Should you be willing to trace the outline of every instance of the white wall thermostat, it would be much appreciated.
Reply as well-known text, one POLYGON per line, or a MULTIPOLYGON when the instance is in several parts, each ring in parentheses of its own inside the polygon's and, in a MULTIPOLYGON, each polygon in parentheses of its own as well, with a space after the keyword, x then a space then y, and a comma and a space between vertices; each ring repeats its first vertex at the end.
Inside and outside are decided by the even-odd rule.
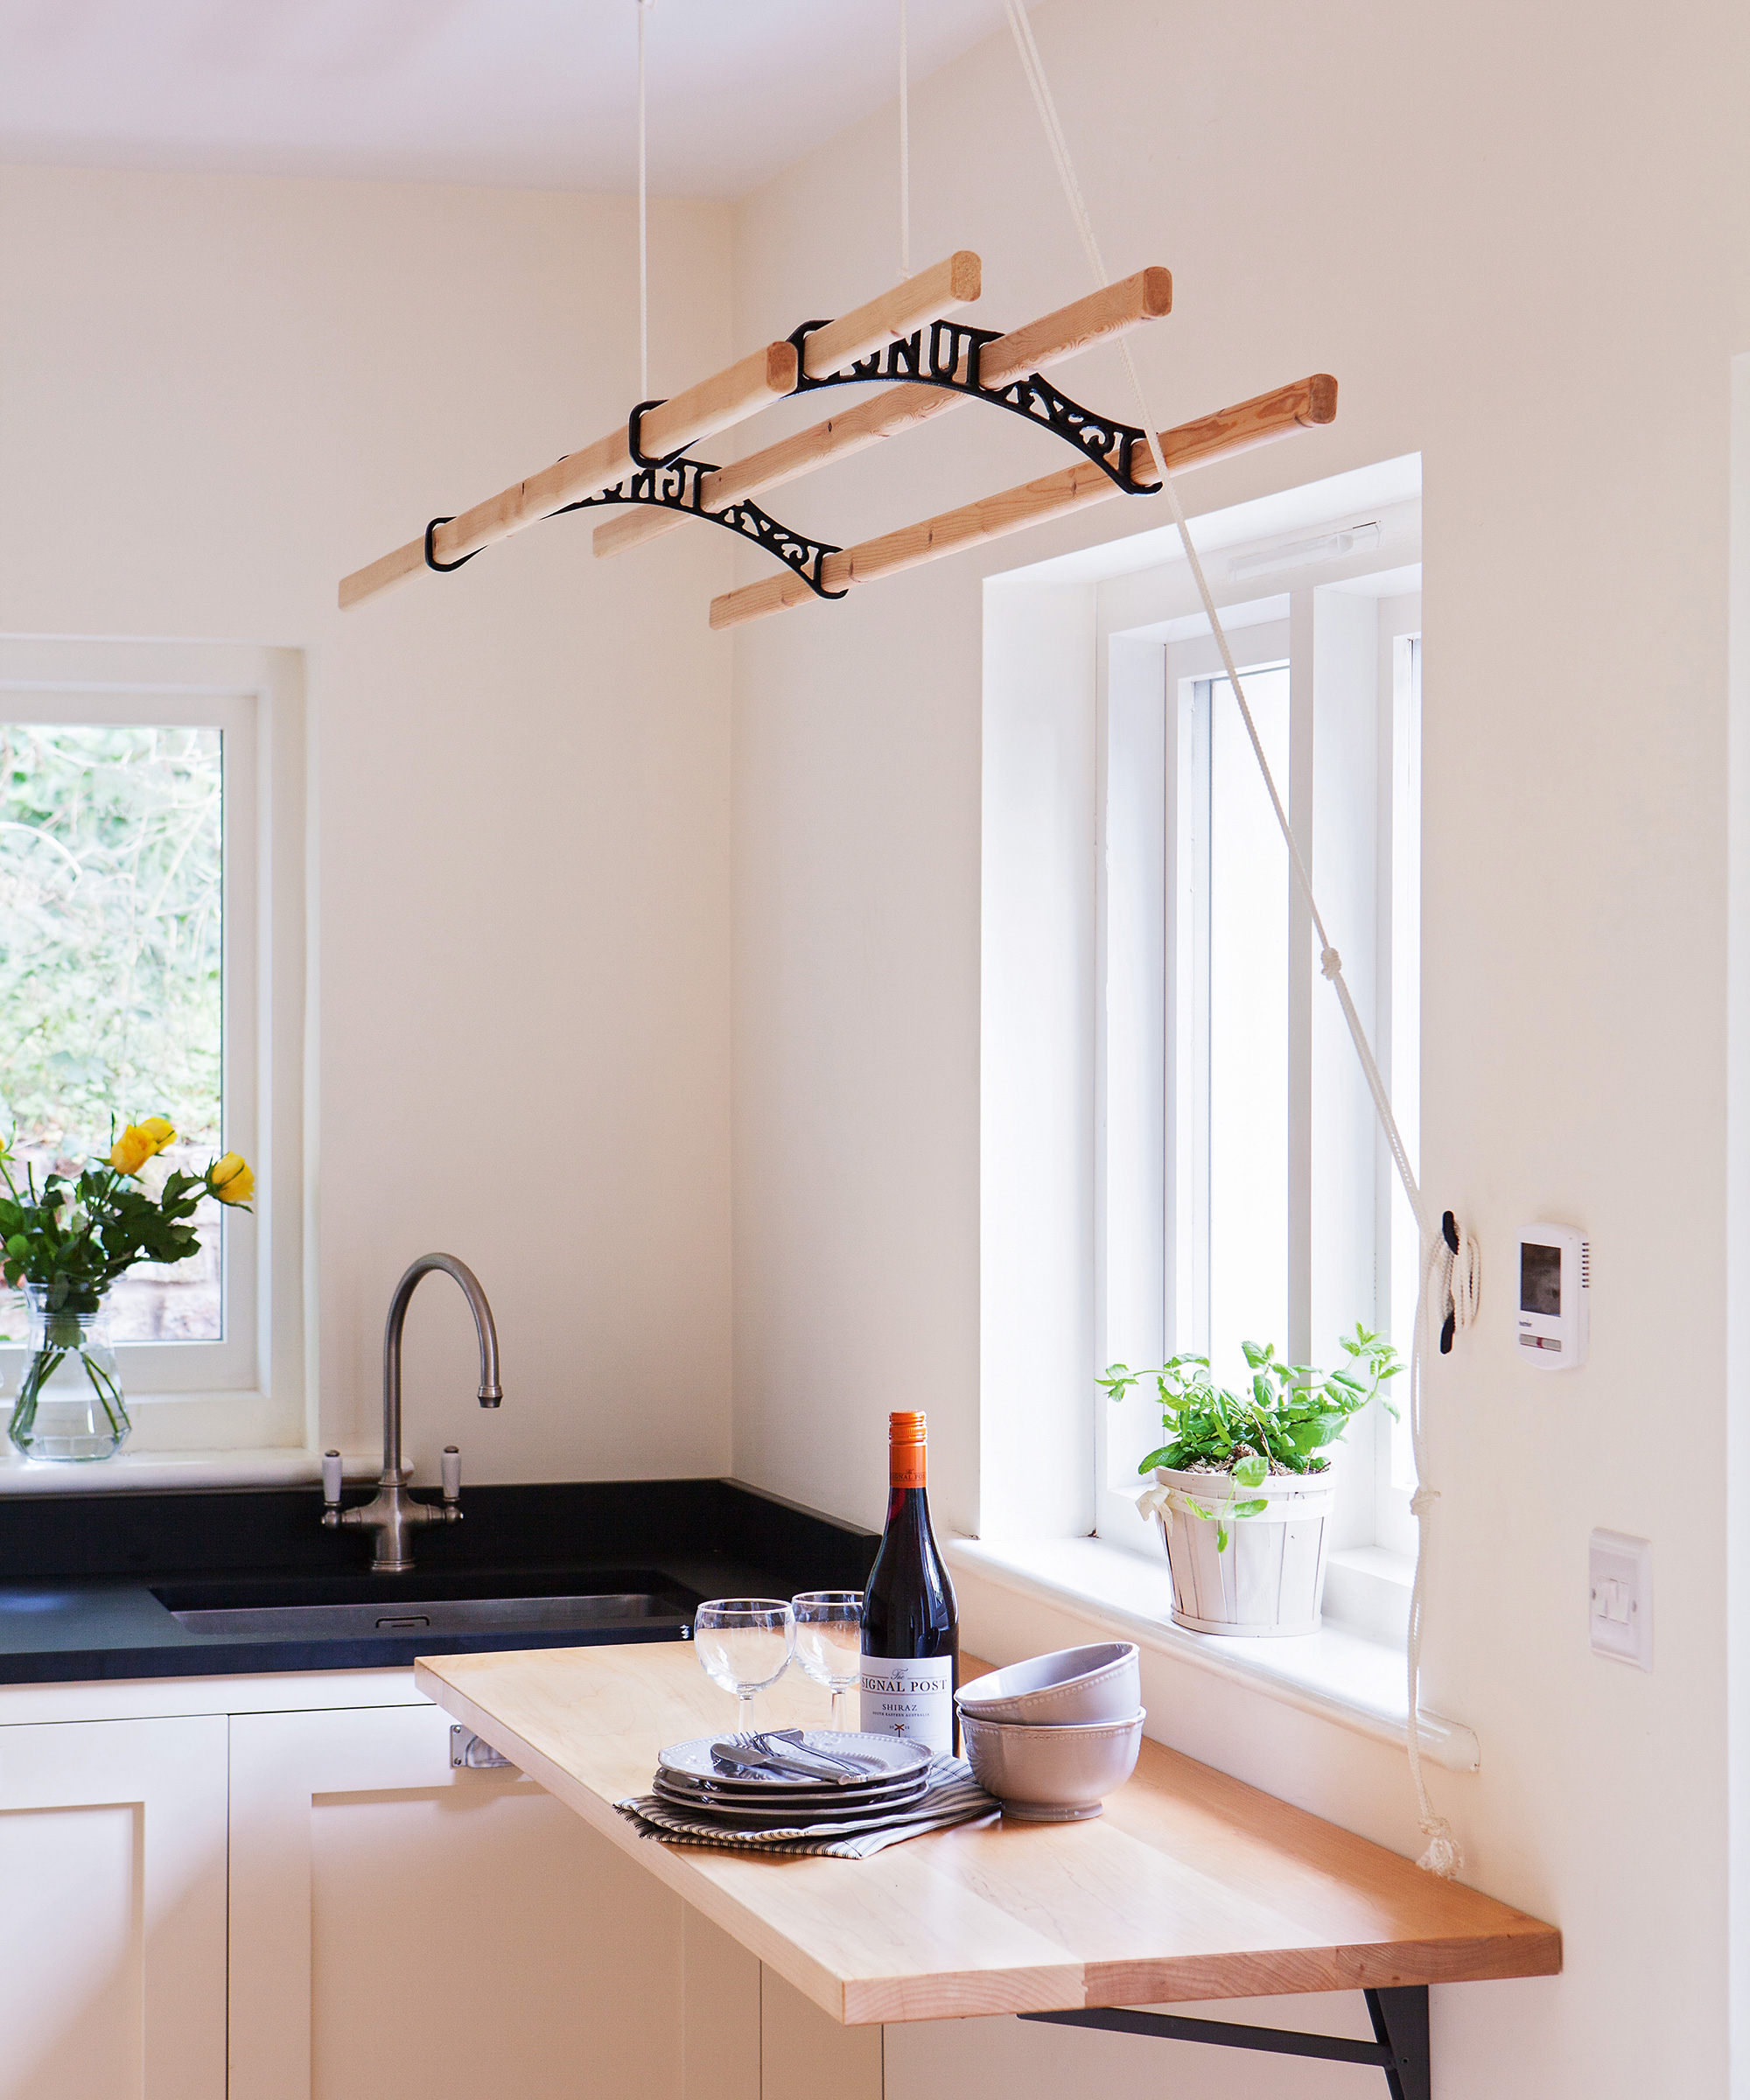
POLYGON ((1586 1362, 1589 1337, 1589 1241, 1574 1228, 1539 1222, 1524 1228, 1520 1234, 1516 1344, 1522 1361, 1541 1369, 1559 1370, 1579 1368, 1586 1362))

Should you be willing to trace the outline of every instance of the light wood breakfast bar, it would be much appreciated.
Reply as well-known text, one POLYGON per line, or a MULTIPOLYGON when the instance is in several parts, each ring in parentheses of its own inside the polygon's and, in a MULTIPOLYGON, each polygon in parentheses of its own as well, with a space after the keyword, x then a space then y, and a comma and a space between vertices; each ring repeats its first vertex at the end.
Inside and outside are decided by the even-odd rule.
MULTIPOLYGON (((688 1643, 446 1656, 416 1665, 419 1688, 834 2020, 850 2027, 1006 2013, 1378 2066, 1396 2100, 1429 2100, 1428 1984, 1554 1975, 1562 1964, 1558 1930, 1479 1892, 1429 1876, 1403 1858, 1148 1740, 1134 1775, 1089 1823, 970 1824, 911 1839, 864 1859, 781 1857, 662 1842, 642 1837, 613 1804, 648 1792, 660 1747, 726 1726, 726 1698, 704 1675, 688 1643), (1119 2009, 1352 1990, 1367 1992, 1375 2043, 1119 2009)), ((762 1726, 819 1725, 818 1694, 788 1677, 764 1698, 762 1726)))

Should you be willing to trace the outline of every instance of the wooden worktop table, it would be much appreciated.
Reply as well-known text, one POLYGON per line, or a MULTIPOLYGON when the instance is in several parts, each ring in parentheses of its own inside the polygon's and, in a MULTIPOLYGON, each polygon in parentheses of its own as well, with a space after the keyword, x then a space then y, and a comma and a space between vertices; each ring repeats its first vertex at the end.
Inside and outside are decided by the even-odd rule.
MULTIPOLYGON (((690 1644, 677 1642, 445 1656, 416 1663, 418 1687, 839 2022, 852 2025, 1539 1976, 1560 1970, 1557 1929, 1484 1894, 1427 1875, 1404 1858, 1147 1740, 1136 1773, 1095 1821, 1068 1824, 1006 1823, 938 1831, 866 1858, 774 1858, 642 1838, 612 1804, 648 1791, 660 1746, 730 1726, 729 1700, 705 1676, 690 1644)), ((763 1726, 820 1725, 820 1698, 797 1671, 762 1698, 763 1726)))

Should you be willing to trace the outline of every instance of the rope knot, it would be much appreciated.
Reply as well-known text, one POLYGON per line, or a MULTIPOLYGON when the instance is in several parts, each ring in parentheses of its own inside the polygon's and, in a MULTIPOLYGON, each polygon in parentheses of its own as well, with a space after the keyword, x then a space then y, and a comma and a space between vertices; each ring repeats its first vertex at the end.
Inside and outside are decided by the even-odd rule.
POLYGON ((1422 1818, 1420 1829, 1430 1843, 1418 1863, 1420 1868, 1444 1879, 1453 1879, 1463 1866, 1463 1853, 1446 1819, 1436 1814, 1422 1818))
POLYGON ((1320 964, 1322 974, 1328 979, 1334 979, 1340 975, 1342 966, 1340 956, 1334 946, 1326 946, 1321 953, 1320 964))
POLYGON ((1439 1491, 1426 1486, 1418 1486, 1410 1500, 1410 1509, 1413 1516, 1419 1519, 1431 1512, 1433 1505, 1441 1498, 1439 1491))

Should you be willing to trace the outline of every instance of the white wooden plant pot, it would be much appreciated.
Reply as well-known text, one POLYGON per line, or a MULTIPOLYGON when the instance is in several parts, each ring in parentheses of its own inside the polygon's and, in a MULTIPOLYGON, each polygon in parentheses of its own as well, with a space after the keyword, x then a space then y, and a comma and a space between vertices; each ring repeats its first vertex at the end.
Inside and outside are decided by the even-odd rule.
POLYGON ((1212 1474, 1156 1469, 1157 1488, 1151 1499, 1169 1558, 1173 1595, 1172 1619, 1190 1630, 1215 1634, 1294 1636, 1313 1632, 1320 1622, 1335 1491, 1329 1476, 1274 1475, 1255 1488, 1235 1489, 1230 1480, 1212 1474), (1228 1498, 1236 1502, 1264 1500, 1270 1507, 1253 1516, 1227 1519, 1228 1549, 1218 1552, 1218 1516, 1200 1516, 1193 1503, 1216 1513, 1228 1498))

